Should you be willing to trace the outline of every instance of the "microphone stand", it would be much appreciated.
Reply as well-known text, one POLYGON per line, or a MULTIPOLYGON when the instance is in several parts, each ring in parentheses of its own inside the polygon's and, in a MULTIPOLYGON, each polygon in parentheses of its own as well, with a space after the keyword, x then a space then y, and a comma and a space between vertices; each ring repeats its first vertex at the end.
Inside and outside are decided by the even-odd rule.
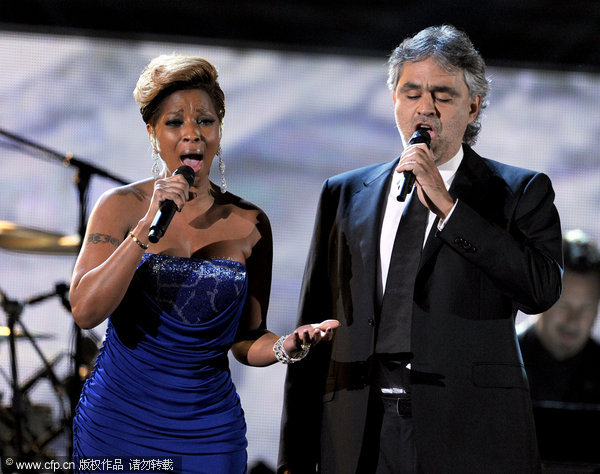
MULTIPOLYGON (((83 244, 87 222, 87 211, 89 184, 93 175, 103 177, 121 184, 127 184, 128 182, 80 159, 77 158, 71 153, 62 154, 44 146, 33 142, 13 133, 7 131, 0 128, 0 135, 8 138, 13 142, 19 145, 20 149, 25 152, 37 157, 38 154, 33 154, 30 150, 34 150, 59 161, 66 166, 72 166, 76 168, 75 182, 78 194, 78 232, 80 239, 80 249, 83 244)), ((73 323, 73 328, 75 344, 75 348, 73 356, 74 374, 78 375, 78 370, 83 361, 82 354, 82 336, 81 329, 77 324, 73 323)), ((81 382, 77 388, 79 392, 75 395, 78 397, 84 382, 81 382)), ((77 402, 71 399, 71 404, 73 408, 77 402)), ((16 364, 14 374, 16 377, 16 364)), ((19 436, 23 435, 21 430, 19 436)))

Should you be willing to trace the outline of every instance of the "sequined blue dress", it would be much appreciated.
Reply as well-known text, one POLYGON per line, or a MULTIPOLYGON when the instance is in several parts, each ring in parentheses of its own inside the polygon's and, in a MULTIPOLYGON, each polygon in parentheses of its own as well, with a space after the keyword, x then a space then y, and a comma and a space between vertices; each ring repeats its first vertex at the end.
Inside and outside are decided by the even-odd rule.
POLYGON ((247 294, 246 270, 244 264, 230 260, 203 260, 146 253, 143 257, 123 301, 109 319, 105 339, 92 374, 85 384, 77 407, 73 426, 75 459, 95 457, 174 456, 180 460, 182 473, 237 473, 246 471, 246 426, 241 405, 228 369, 227 353, 234 340, 247 294))

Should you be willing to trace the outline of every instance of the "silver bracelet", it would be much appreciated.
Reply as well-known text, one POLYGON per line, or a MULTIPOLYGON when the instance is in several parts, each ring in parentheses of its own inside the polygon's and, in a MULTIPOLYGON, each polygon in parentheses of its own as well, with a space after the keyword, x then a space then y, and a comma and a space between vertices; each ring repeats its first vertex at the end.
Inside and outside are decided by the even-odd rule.
POLYGON ((308 353, 310 349, 310 344, 303 344, 298 356, 294 358, 290 357, 285 350, 283 345, 285 341, 289 336, 289 335, 282 336, 277 340, 273 346, 273 350, 278 361, 284 364, 289 364, 297 362, 303 359, 308 353))

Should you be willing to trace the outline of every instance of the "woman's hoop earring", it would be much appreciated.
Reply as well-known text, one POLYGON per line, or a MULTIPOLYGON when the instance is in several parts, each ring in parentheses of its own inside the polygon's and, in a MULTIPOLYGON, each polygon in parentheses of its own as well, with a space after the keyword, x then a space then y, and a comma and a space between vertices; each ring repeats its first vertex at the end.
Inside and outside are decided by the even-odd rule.
POLYGON ((220 187, 221 193, 225 193, 226 191, 227 185, 225 177, 225 167, 226 169, 225 163, 222 157, 222 150, 220 146, 216 154, 218 155, 219 161, 218 165, 221 176, 221 183, 220 187))

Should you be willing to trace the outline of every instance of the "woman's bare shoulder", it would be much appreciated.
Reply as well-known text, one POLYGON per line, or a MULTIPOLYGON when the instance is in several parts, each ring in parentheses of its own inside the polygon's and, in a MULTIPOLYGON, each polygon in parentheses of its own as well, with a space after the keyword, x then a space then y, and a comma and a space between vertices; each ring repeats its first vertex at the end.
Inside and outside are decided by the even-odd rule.
POLYGON ((152 196, 154 180, 150 178, 148 179, 109 189, 102 194, 98 202, 103 205, 136 205, 137 203, 141 204, 149 200, 152 196))
POLYGON ((108 189, 102 194, 97 201, 92 212, 89 224, 94 228, 97 223, 103 227, 110 226, 129 228, 143 216, 147 210, 152 196, 153 188, 153 180, 150 179, 108 189))

